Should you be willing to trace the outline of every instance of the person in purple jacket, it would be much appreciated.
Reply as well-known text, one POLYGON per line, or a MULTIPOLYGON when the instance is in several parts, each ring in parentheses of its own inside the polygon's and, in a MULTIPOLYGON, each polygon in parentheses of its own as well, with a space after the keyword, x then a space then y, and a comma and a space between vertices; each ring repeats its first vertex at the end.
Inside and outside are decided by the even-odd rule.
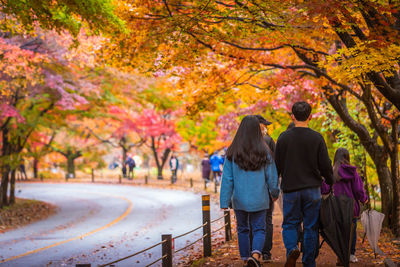
MULTIPOLYGON (((351 246, 351 250, 350 261, 354 263, 358 261, 355 255, 356 238, 356 233, 357 219, 360 215, 360 202, 365 203, 368 199, 364 189, 363 183, 357 171, 357 167, 350 165, 350 158, 349 151, 344 148, 338 148, 336 152, 334 157, 333 174, 334 181, 333 190, 335 196, 344 195, 354 199, 354 217, 353 221, 354 225, 354 233, 351 246)), ((330 186, 323 182, 321 189, 321 194, 328 194, 330 190, 330 186)))
POLYGON ((205 153, 204 157, 201 163, 202 177, 206 182, 206 186, 208 184, 210 180, 209 179, 211 171, 211 166, 209 161, 209 157, 208 153, 205 153))

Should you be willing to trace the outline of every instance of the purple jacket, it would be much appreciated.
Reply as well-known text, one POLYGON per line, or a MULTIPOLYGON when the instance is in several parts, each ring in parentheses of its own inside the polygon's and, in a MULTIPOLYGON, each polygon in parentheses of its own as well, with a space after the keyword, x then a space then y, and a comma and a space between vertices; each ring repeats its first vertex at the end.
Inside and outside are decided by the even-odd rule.
MULTIPOLYGON (((333 185, 334 196, 344 195, 354 199, 355 200, 354 205, 354 217, 359 217, 360 213, 360 208, 359 201, 363 203, 367 201, 368 198, 365 192, 362 181, 357 171, 357 167, 343 164, 339 167, 338 174, 341 179, 333 185)), ((331 187, 323 181, 321 188, 321 194, 328 194, 331 187)))
POLYGON ((209 159, 208 158, 204 158, 201 163, 202 169, 202 177, 208 179, 210 175, 211 170, 211 166, 209 162, 209 159))

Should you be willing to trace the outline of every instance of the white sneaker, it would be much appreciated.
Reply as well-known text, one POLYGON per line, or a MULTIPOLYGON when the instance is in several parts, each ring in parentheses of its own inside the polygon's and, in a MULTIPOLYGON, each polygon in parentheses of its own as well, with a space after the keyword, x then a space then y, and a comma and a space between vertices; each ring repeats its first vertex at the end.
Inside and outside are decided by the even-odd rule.
POLYGON ((359 261, 358 260, 356 256, 354 255, 350 255, 350 261, 351 263, 355 263, 359 261))

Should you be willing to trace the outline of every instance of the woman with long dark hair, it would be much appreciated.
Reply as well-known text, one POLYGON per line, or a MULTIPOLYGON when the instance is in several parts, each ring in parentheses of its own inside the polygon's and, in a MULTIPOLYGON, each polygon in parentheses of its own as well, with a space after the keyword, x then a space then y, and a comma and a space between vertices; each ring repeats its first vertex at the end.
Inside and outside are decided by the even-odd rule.
POLYGON ((275 164, 272 155, 263 138, 258 119, 254 115, 250 115, 243 118, 234 138, 226 153, 226 159, 223 170, 220 198, 220 205, 222 209, 227 209, 231 203, 236 215, 237 221, 237 228, 240 256, 245 262, 245 266, 260 266, 260 256, 263 248, 265 237, 265 223, 266 211, 270 205, 270 200, 269 193, 274 202, 278 198, 280 190, 278 184, 278 178, 275 164), (249 223, 251 224, 253 238, 251 247, 249 236, 249 223))
MULTIPOLYGON (((354 227, 354 233, 351 246, 350 253, 350 262, 356 262, 358 261, 355 255, 356 239, 356 235, 357 219, 360 215, 360 206, 359 202, 365 203, 368 199, 364 189, 363 183, 357 171, 357 167, 350 164, 350 155, 348 150, 344 148, 338 148, 336 152, 334 157, 333 172, 334 183, 333 188, 333 192, 335 196, 345 195, 350 198, 354 199, 353 221, 354 227)), ((321 187, 321 194, 328 194, 331 188, 324 182, 321 187)), ((339 267, 341 263, 338 260, 339 267)))

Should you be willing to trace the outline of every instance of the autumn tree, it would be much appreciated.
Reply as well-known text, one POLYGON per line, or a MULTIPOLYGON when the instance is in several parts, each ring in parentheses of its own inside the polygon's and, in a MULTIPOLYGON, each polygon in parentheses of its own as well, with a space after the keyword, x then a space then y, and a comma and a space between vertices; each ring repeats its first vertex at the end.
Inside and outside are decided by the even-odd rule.
POLYGON ((144 109, 136 119, 139 133, 146 141, 146 145, 151 149, 157 168, 157 179, 163 179, 163 169, 171 152, 175 149, 180 142, 180 136, 177 134, 174 119, 175 114, 170 110, 163 110, 157 111, 154 109, 144 109))

